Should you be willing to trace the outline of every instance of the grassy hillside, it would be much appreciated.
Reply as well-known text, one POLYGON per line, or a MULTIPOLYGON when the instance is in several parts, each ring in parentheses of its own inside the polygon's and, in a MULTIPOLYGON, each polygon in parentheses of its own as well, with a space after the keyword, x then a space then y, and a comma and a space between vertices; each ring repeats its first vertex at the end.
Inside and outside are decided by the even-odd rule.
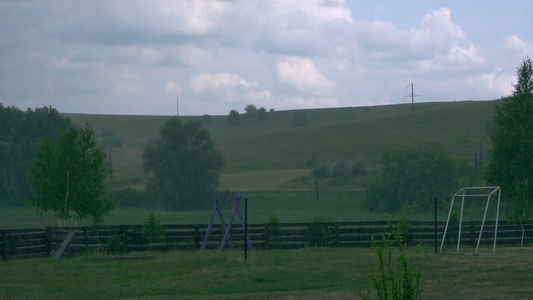
MULTIPOLYGON (((226 124, 226 116, 212 116, 213 122, 204 125, 210 132, 226 159, 225 172, 221 179, 221 190, 269 191, 276 190, 311 190, 315 182, 301 178, 312 171, 309 167, 314 155, 317 166, 339 159, 363 158, 370 167, 376 167, 382 151, 393 149, 402 145, 424 141, 438 142, 449 148, 457 155, 471 160, 481 145, 485 158, 490 145, 486 125, 492 118, 496 101, 472 102, 423 103, 417 104, 412 112, 410 104, 367 107, 303 110, 310 125, 302 128, 290 127, 293 111, 268 112, 268 119, 260 121, 241 114, 242 126, 232 128, 226 124)), ((145 177, 142 170, 142 154, 144 144, 159 136, 159 128, 169 118, 160 116, 126 116, 67 114, 74 122, 82 124, 90 123, 99 136, 105 128, 112 130, 122 140, 123 146, 112 153, 114 169, 114 187, 142 187, 145 177)), ((186 121, 202 117, 182 117, 186 121)))

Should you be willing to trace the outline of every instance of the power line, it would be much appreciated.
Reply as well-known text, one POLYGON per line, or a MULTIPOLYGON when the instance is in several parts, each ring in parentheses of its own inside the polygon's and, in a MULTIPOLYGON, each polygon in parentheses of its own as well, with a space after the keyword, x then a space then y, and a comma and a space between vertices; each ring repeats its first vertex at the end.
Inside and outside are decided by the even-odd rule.
MULTIPOLYGON (((404 98, 407 97, 411 97, 412 99, 412 111, 414 111, 414 97, 421 97, 421 95, 418 95, 414 94, 414 90, 413 83, 410 84, 411 90, 411 94, 410 94, 406 96, 404 96, 404 98)), ((408 86, 410 85, 406 86, 406 88, 410 87, 408 86)))

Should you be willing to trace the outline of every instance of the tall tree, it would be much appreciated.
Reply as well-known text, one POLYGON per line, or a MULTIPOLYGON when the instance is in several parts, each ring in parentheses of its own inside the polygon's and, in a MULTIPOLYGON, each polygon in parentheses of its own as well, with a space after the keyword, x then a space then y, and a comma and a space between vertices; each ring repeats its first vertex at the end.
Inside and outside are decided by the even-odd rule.
POLYGON ((216 149, 214 140, 212 140, 207 130, 201 127, 200 122, 190 122, 185 124, 177 117, 171 117, 162 127, 160 131, 160 139, 153 145, 146 145, 143 154, 145 172, 151 174, 147 186, 148 191, 154 192, 160 204, 169 209, 183 209, 203 207, 209 202, 211 195, 219 183, 219 177, 223 164, 223 155, 216 149))
POLYGON ((241 125, 241 122, 239 113, 235 110, 231 110, 226 120, 226 121, 229 126, 237 126, 241 125))
POLYGON ((91 126, 80 127, 72 124, 67 131, 55 142, 47 138, 42 142, 35 154, 34 164, 29 173, 36 195, 30 198, 30 202, 36 205, 39 213, 46 212, 52 210, 58 218, 65 220, 73 217, 82 221, 90 216, 95 224, 102 224, 105 216, 114 206, 112 199, 108 196, 106 182, 111 170, 106 161, 106 156, 103 146, 98 145, 91 126))
POLYGON ((245 108, 246 109, 244 109, 246 113, 248 116, 252 116, 256 114, 258 111, 257 107, 256 106, 252 104, 248 104, 245 108))
POLYGON ((265 108, 264 107, 260 107, 262 108, 259 108, 257 112, 257 116, 258 120, 263 120, 267 119, 267 112, 265 108))
POLYGON ((517 221, 522 221, 529 218, 533 200, 533 78, 533 71, 531 59, 527 56, 517 70, 517 83, 513 85, 514 91, 510 97, 504 98, 501 106, 497 106, 494 121, 496 125, 496 132, 491 136, 492 148, 486 176, 489 183, 501 187, 504 198, 512 201, 513 218, 517 221))
POLYGON ((45 137, 56 139, 63 132, 67 129, 71 122, 70 119, 63 117, 54 109, 50 107, 38 108, 34 110, 28 109, 25 113, 14 107, 5 107, 0 103, 0 205, 18 206, 27 204, 24 199, 30 196, 31 188, 27 176, 27 170, 32 164, 35 150, 45 137))

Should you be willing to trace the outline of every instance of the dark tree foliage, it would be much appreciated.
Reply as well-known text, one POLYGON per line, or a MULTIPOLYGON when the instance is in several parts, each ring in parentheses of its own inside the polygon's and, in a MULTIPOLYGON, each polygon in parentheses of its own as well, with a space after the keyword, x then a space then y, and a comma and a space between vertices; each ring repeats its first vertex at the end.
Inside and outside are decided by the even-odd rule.
POLYGON ((32 164, 34 153, 38 146, 45 137, 52 139, 57 139, 59 135, 67 129, 71 122, 69 118, 62 117, 56 110, 50 107, 38 108, 34 110, 29 109, 25 112, 13 107, 5 107, 0 103, 0 205, 15 206, 27 205, 25 199, 31 195, 32 189, 27 177, 27 170, 32 164))
POLYGON ((533 69, 531 59, 527 56, 517 70, 517 82, 514 86, 514 90, 511 96, 503 99, 503 104, 496 107, 496 114, 494 118, 495 127, 495 133, 491 136, 492 148, 486 176, 489 183, 500 186, 504 199, 511 200, 513 209, 511 219, 518 221, 526 221, 531 210, 533 199, 533 83, 533 69))
POLYGON ((147 190, 155 195, 159 204, 164 208, 176 210, 181 209, 202 208, 209 204, 211 195, 219 183, 219 177, 223 164, 223 156, 217 149, 207 130, 201 127, 200 122, 191 122, 184 124, 178 117, 172 117, 162 127, 160 131, 160 139, 153 145, 145 146, 143 155, 145 172, 151 175, 147 184, 147 190))
POLYGON ((434 197, 442 199, 451 195, 462 186, 469 185, 473 179, 473 173, 472 168, 467 161, 456 158, 448 151, 438 144, 417 144, 385 152, 381 155, 381 162, 382 174, 374 179, 367 188, 367 203, 369 208, 373 210, 382 208, 389 212, 394 212, 406 207, 411 207, 423 210, 430 208, 434 197))
POLYGON ((28 200, 36 206, 39 213, 54 211, 57 217, 64 220, 74 217, 80 221, 91 217, 95 224, 102 224, 105 216, 114 206, 113 200, 109 197, 106 183, 110 173, 110 168, 106 160, 106 155, 102 145, 98 145, 92 129, 89 125, 82 127, 72 124, 67 131, 55 142, 46 137, 35 153, 34 165, 29 169, 29 176, 36 194, 28 200))
POLYGON ((257 116, 258 120, 263 121, 261 120, 266 120, 268 115, 267 116, 267 112, 265 108, 263 107, 259 108, 259 109, 257 113, 257 116))
POLYGON ((250 104, 246 106, 245 109, 244 109, 247 115, 252 116, 256 114, 257 114, 258 110, 256 106, 252 104, 250 104))
POLYGON ((231 110, 227 119, 227 124, 230 126, 237 126, 241 125, 241 121, 239 113, 235 110, 231 110))

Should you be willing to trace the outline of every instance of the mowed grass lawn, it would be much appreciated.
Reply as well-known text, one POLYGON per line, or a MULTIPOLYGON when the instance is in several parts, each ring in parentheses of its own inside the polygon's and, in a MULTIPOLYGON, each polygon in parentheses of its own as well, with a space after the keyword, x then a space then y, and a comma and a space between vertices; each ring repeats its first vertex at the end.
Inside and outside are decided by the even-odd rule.
MULTIPOLYGON (((345 249, 337 248, 306 248, 296 250, 270 251, 251 251, 246 262, 241 251, 223 251, 157 253, 155 258, 120 260, 103 260, 91 255, 58 260, 47 258, 11 260, 1 263, 0 299, 359 299, 358 292, 371 284, 369 274, 377 271, 377 260, 370 248, 345 249)), ((424 290, 421 296, 426 299, 528 299, 533 295, 533 248, 498 248, 494 257, 490 248, 480 249, 479 254, 474 256, 472 248, 463 248, 461 254, 449 249, 435 256, 432 248, 422 248, 417 261, 422 272, 421 285, 424 290)), ((374 292, 372 299, 377 298, 374 292)))

